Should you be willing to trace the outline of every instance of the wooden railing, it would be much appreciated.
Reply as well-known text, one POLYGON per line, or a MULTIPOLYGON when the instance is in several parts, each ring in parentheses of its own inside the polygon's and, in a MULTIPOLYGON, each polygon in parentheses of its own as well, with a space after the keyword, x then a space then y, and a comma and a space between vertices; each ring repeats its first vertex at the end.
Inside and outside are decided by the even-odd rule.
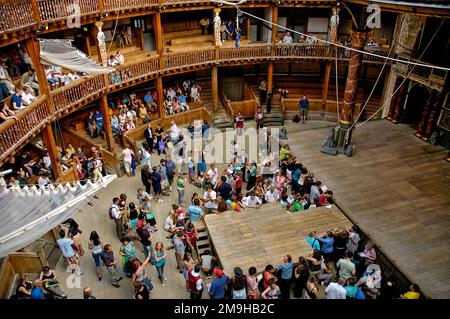
POLYGON ((35 24, 36 22, 33 14, 31 2, 30 0, 24 0, 20 1, 15 1, 15 3, 5 3, 0 6, 0 32, 22 28, 35 24))
POLYGON ((99 12, 98 0, 37 0, 37 4, 39 9, 40 17, 42 21, 57 20, 64 19, 70 17, 74 17, 79 14, 81 16, 94 13, 99 12), (77 9, 79 8, 79 13, 77 9))
POLYGON ((214 49, 205 49, 207 50, 195 51, 189 51, 177 53, 172 53, 164 54, 164 65, 165 69, 174 69, 186 66, 201 64, 213 62, 215 60, 214 53, 214 49))
POLYGON ((78 80, 67 86, 58 89, 51 92, 51 96, 53 100, 53 104, 55 108, 54 112, 58 113, 63 111, 91 97, 92 94, 98 93, 105 88, 104 77, 101 75, 92 77, 84 78, 78 80))
POLYGON ((74 165, 70 167, 65 171, 63 172, 61 176, 56 182, 57 183, 66 183, 76 181, 80 180, 79 179, 78 173, 75 165, 74 165))
POLYGON ((254 58, 262 58, 271 56, 271 52, 272 46, 269 44, 256 44, 249 46, 242 46, 238 48, 221 48, 219 52, 219 60, 239 60, 249 58, 247 59, 254 58))
POLYGON ((130 63, 118 68, 116 73, 111 74, 109 78, 109 84, 113 86, 116 85, 121 84, 128 81, 137 79, 146 76, 157 73, 159 70, 159 56, 154 56, 156 57, 151 57, 144 60, 141 60, 137 63, 132 64, 130 63), (114 75, 117 73, 120 75, 120 79, 121 81, 117 83, 114 79, 114 75))
POLYGON ((111 11, 121 9, 131 8, 150 7, 159 3, 159 1, 157 0, 104 0, 104 10, 107 11, 111 11))
POLYGON ((311 58, 317 57, 322 58, 328 55, 329 45, 322 45, 300 44, 277 44, 275 48, 275 56, 280 57, 313 57, 311 58))
POLYGON ((117 172, 116 173, 119 177, 123 175, 120 164, 119 159, 118 159, 116 154, 108 151, 106 149, 100 148, 100 153, 101 153, 104 165, 113 171, 117 172))
POLYGON ((231 121, 234 121, 235 116, 234 111, 231 105, 231 101, 227 98, 222 89, 219 89, 219 98, 225 110, 227 115, 231 121))
POLYGON ((20 111, 16 116, 19 120, 8 120, 0 125, 0 160, 7 156, 9 151, 22 141, 26 140, 30 136, 40 130, 47 122, 49 115, 48 101, 43 97, 42 97, 26 108, 20 111))

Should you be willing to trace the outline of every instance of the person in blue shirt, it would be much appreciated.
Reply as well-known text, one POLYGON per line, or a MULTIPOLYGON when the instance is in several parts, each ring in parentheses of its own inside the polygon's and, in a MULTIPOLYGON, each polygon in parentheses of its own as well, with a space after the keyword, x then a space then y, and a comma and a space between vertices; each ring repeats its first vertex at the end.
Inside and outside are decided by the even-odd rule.
POLYGON ((202 159, 202 160, 198 162, 197 167, 197 172, 204 171, 202 172, 206 172, 207 168, 206 162, 205 162, 203 158, 202 159))
POLYGON ((292 190, 296 192, 299 192, 300 190, 300 186, 299 181, 301 177, 302 170, 301 169, 301 165, 297 164, 296 167, 295 171, 292 174, 292 190))
POLYGON ((204 214, 204 213, 200 206, 200 200, 196 198, 193 201, 193 205, 190 205, 188 208, 189 218, 190 216, 191 221, 199 221, 203 218, 204 214))
POLYGON ((22 96, 23 90, 19 87, 17 87, 15 91, 16 91, 14 95, 12 96, 11 101, 11 108, 14 112, 15 111, 22 109, 22 96))
POLYGON ((211 299, 225 299, 225 295, 228 284, 230 277, 224 274, 223 270, 222 270, 218 268, 214 268, 214 272, 217 278, 213 280, 213 281, 209 290, 209 294, 211 299))
POLYGON ((103 115, 99 112, 101 111, 97 110, 94 115, 94 119, 96 124, 99 129, 99 136, 102 136, 104 131, 104 126, 103 115))
POLYGON ((32 290, 30 298, 33 299, 47 299, 43 291, 42 286, 42 282, 40 279, 36 279, 34 282, 34 287, 32 290))
POLYGON ((277 266, 278 271, 282 272, 281 273, 280 279, 278 283, 280 288, 281 294, 282 299, 290 299, 290 289, 292 281, 293 269, 292 257, 290 255, 286 255, 283 259, 283 264, 277 266))
POLYGON ((153 101, 153 98, 150 91, 148 91, 144 96, 144 102, 148 105, 146 106, 150 106, 153 101))
POLYGON ((329 231, 325 234, 322 234, 321 236, 316 239, 321 242, 322 246, 322 251, 324 258, 330 257, 328 258, 333 259, 333 255, 334 249, 333 244, 334 246, 334 237, 333 232, 329 231))
POLYGON ((307 240, 307 242, 310 247, 315 250, 320 250, 320 243, 316 237, 318 237, 317 236, 315 231, 313 231, 308 235, 307 240))

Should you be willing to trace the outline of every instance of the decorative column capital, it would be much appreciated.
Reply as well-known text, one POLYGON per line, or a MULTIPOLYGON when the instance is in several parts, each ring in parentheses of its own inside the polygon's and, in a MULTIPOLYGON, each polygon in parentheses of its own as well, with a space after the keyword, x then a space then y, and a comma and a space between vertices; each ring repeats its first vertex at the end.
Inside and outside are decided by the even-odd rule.
POLYGON ((367 37, 367 32, 364 32, 352 30, 351 33, 352 48, 363 48, 367 37))

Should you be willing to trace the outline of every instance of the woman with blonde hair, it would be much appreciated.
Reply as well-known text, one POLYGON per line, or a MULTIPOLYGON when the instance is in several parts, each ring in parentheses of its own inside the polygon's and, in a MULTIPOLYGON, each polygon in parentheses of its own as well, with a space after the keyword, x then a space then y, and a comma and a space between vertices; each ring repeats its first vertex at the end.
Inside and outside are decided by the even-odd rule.
POLYGON ((85 300, 90 299, 95 299, 97 298, 93 295, 93 291, 92 288, 88 287, 87 287, 83 289, 83 296, 85 300))

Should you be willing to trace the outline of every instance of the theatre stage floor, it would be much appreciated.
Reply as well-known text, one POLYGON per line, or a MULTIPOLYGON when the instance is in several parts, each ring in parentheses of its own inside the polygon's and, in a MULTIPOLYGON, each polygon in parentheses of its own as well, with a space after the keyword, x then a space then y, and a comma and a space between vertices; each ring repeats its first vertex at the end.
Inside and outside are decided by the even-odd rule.
POLYGON ((331 208, 321 207, 294 214, 288 213, 277 204, 267 204, 258 209, 246 209, 241 212, 226 212, 219 214, 208 215, 205 219, 212 243, 216 250, 224 270, 227 274, 232 275, 234 267, 241 267, 246 273, 252 265, 262 272, 266 265, 271 264, 275 266, 282 263, 283 256, 290 254, 296 263, 299 256, 307 256, 312 250, 306 242, 306 238, 310 231, 315 230, 319 234, 328 230, 352 225, 349 221, 335 206, 331 208))
POLYGON ((426 295, 432 298, 450 298, 450 273, 449 260, 450 238, 450 164, 444 161, 449 151, 440 146, 432 146, 414 136, 414 130, 403 124, 395 125, 386 120, 369 122, 354 132, 353 143, 356 147, 353 157, 347 159, 344 155, 332 156, 320 152, 320 146, 329 133, 329 129, 319 129, 292 135, 287 142, 302 161, 329 189, 333 190, 338 205, 352 222, 358 225, 380 248, 391 261, 407 276, 421 287, 426 295))

